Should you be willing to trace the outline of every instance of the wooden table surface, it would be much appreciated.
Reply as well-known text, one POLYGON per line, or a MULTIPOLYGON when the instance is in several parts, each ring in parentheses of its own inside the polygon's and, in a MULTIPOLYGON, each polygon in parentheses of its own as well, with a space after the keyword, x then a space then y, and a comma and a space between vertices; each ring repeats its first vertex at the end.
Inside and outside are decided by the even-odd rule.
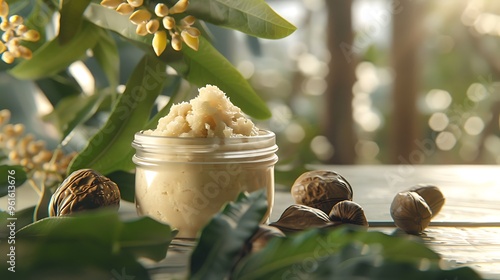
MULTIPOLYGON (((486 279, 500 279, 500 166, 484 165, 458 165, 414 166, 380 165, 368 166, 364 165, 348 166, 319 166, 307 166, 311 169, 333 170, 340 173, 349 181, 353 188, 354 196, 353 200, 360 204, 364 209, 370 225, 370 229, 389 233, 393 233, 396 229, 392 224, 392 219, 389 212, 389 207, 395 194, 420 183, 434 184, 441 189, 446 199, 446 203, 440 213, 433 219, 432 223, 420 237, 446 261, 450 267, 469 266, 475 269, 486 279)), ((157 264, 150 264, 154 279, 169 279, 182 276, 186 268, 190 251, 189 247, 174 245, 169 251, 165 260, 157 264)), ((280 215, 293 201, 288 187, 278 186, 276 190, 275 203, 270 220, 275 222, 280 215)))
MULTIPOLYGON (((389 207, 395 194, 416 184, 423 183, 434 184, 442 190, 446 199, 445 205, 421 237, 452 266, 470 266, 477 270, 485 279, 500 279, 500 166, 486 165, 425 165, 421 166, 375 165, 355 165, 351 166, 307 166, 311 169, 334 170, 343 175, 353 187, 354 200, 362 206, 370 224, 370 229, 390 233, 395 231, 389 211, 389 207)), ((170 248, 166 259, 159 263, 147 263, 151 270, 154 279, 182 279, 192 247, 175 244, 170 248)), ((277 186, 273 211, 270 220, 276 222, 280 215, 293 201, 289 191, 289 186, 277 186)), ((36 195, 29 187, 19 188, 19 197, 24 197, 19 202, 20 209, 36 201, 36 195), (33 200, 27 199, 32 196, 33 200)), ((134 205, 130 203, 122 203, 120 211, 124 217, 136 215, 134 205)))

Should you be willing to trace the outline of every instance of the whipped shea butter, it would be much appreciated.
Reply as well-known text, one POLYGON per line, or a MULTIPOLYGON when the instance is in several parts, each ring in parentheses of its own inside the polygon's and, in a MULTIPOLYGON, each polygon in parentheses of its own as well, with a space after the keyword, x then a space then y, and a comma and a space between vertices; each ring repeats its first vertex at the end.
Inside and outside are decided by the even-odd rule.
POLYGON ((136 134, 132 145, 136 150, 133 160, 136 165, 136 207, 139 215, 147 215, 166 223, 179 230, 178 238, 196 238, 199 231, 221 208, 226 202, 234 200, 241 191, 251 192, 263 188, 267 190, 269 213, 272 207, 274 195, 274 164, 277 162, 275 136, 272 132, 258 129, 251 120, 245 117, 240 109, 231 103, 224 93, 215 86, 208 85, 198 90, 200 94, 189 102, 183 102, 172 106, 168 115, 160 119, 156 129, 143 131, 136 134))

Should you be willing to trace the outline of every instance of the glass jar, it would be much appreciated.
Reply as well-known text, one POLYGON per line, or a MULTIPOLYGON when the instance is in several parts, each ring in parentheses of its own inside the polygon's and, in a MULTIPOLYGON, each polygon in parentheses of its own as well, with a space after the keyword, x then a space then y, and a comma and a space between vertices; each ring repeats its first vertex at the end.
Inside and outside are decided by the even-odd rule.
POLYGON ((135 198, 136 207, 138 215, 147 215, 153 218, 166 223, 179 230, 177 238, 196 238, 198 233, 222 207, 227 202, 235 200, 240 192, 245 191, 251 192, 263 188, 267 189, 268 210, 266 220, 269 216, 274 202, 274 166, 278 159, 275 153, 278 148, 275 142, 275 135, 272 131, 261 130, 258 136, 226 138, 204 138, 170 137, 146 135, 141 132, 136 133, 132 145, 136 151, 133 160, 136 166, 136 175, 135 198))

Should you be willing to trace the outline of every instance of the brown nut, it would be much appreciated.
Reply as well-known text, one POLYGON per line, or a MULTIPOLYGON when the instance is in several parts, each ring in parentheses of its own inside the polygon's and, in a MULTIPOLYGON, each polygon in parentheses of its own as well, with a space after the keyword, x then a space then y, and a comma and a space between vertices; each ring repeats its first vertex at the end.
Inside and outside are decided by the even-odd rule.
POLYGON ((286 234, 295 232, 311 228, 320 228, 337 226, 339 223, 331 222, 327 214, 320 210, 316 208, 311 207, 304 205, 299 205, 295 204, 288 207, 282 214, 278 220, 270 225, 276 227, 286 234))
POLYGON ((360 225, 366 227, 370 226, 369 225, 365 215, 362 207, 358 203, 351 201, 346 200, 340 202, 333 206, 333 207, 329 214, 330 220, 343 223, 344 224, 349 224, 360 225))
POLYGON ((120 202, 120 191, 117 185, 106 177, 90 169, 81 169, 74 172, 67 177, 56 190, 52 196, 49 205, 49 216, 62 216, 81 211, 104 207, 108 207, 118 209, 120 202))
POLYGON ((432 215, 431 210, 423 198, 417 192, 401 192, 395 196, 391 204, 390 213, 397 227, 408 233, 417 234, 421 232, 429 225, 432 215))
POLYGON ((291 189, 291 193, 296 203, 320 209, 327 214, 336 203, 345 200, 352 200, 353 196, 352 188, 346 179, 339 174, 333 171, 319 171, 307 171, 297 178, 291 189))
POLYGON ((261 251, 267 244, 270 240, 274 238, 285 237, 285 234, 281 230, 276 227, 265 225, 259 225, 258 229, 247 242, 247 248, 249 253, 255 253, 261 251))
POLYGON ((433 185, 428 185, 420 184, 413 187, 409 190, 417 193, 424 199, 430 208, 432 212, 432 217, 436 216, 439 213, 445 202, 445 199, 443 194, 438 187, 433 185))

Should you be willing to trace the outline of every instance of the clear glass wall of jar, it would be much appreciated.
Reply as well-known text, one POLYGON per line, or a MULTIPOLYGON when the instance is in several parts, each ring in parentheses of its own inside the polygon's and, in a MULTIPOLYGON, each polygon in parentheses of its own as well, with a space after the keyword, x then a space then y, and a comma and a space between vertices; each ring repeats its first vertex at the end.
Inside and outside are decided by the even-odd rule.
POLYGON ((145 135, 140 132, 136 134, 132 145, 136 150, 133 160, 136 165, 136 179, 135 196, 138 215, 147 215, 153 218, 166 223, 179 230, 177 238, 196 238, 199 231, 222 207, 227 202, 235 200, 239 193, 243 191, 251 192, 263 188, 267 190, 268 207, 267 219, 272 208, 274 199, 274 166, 278 159, 275 153, 278 148, 275 142, 275 134, 269 131, 261 130, 260 135, 248 137, 210 138, 169 137, 145 135))

